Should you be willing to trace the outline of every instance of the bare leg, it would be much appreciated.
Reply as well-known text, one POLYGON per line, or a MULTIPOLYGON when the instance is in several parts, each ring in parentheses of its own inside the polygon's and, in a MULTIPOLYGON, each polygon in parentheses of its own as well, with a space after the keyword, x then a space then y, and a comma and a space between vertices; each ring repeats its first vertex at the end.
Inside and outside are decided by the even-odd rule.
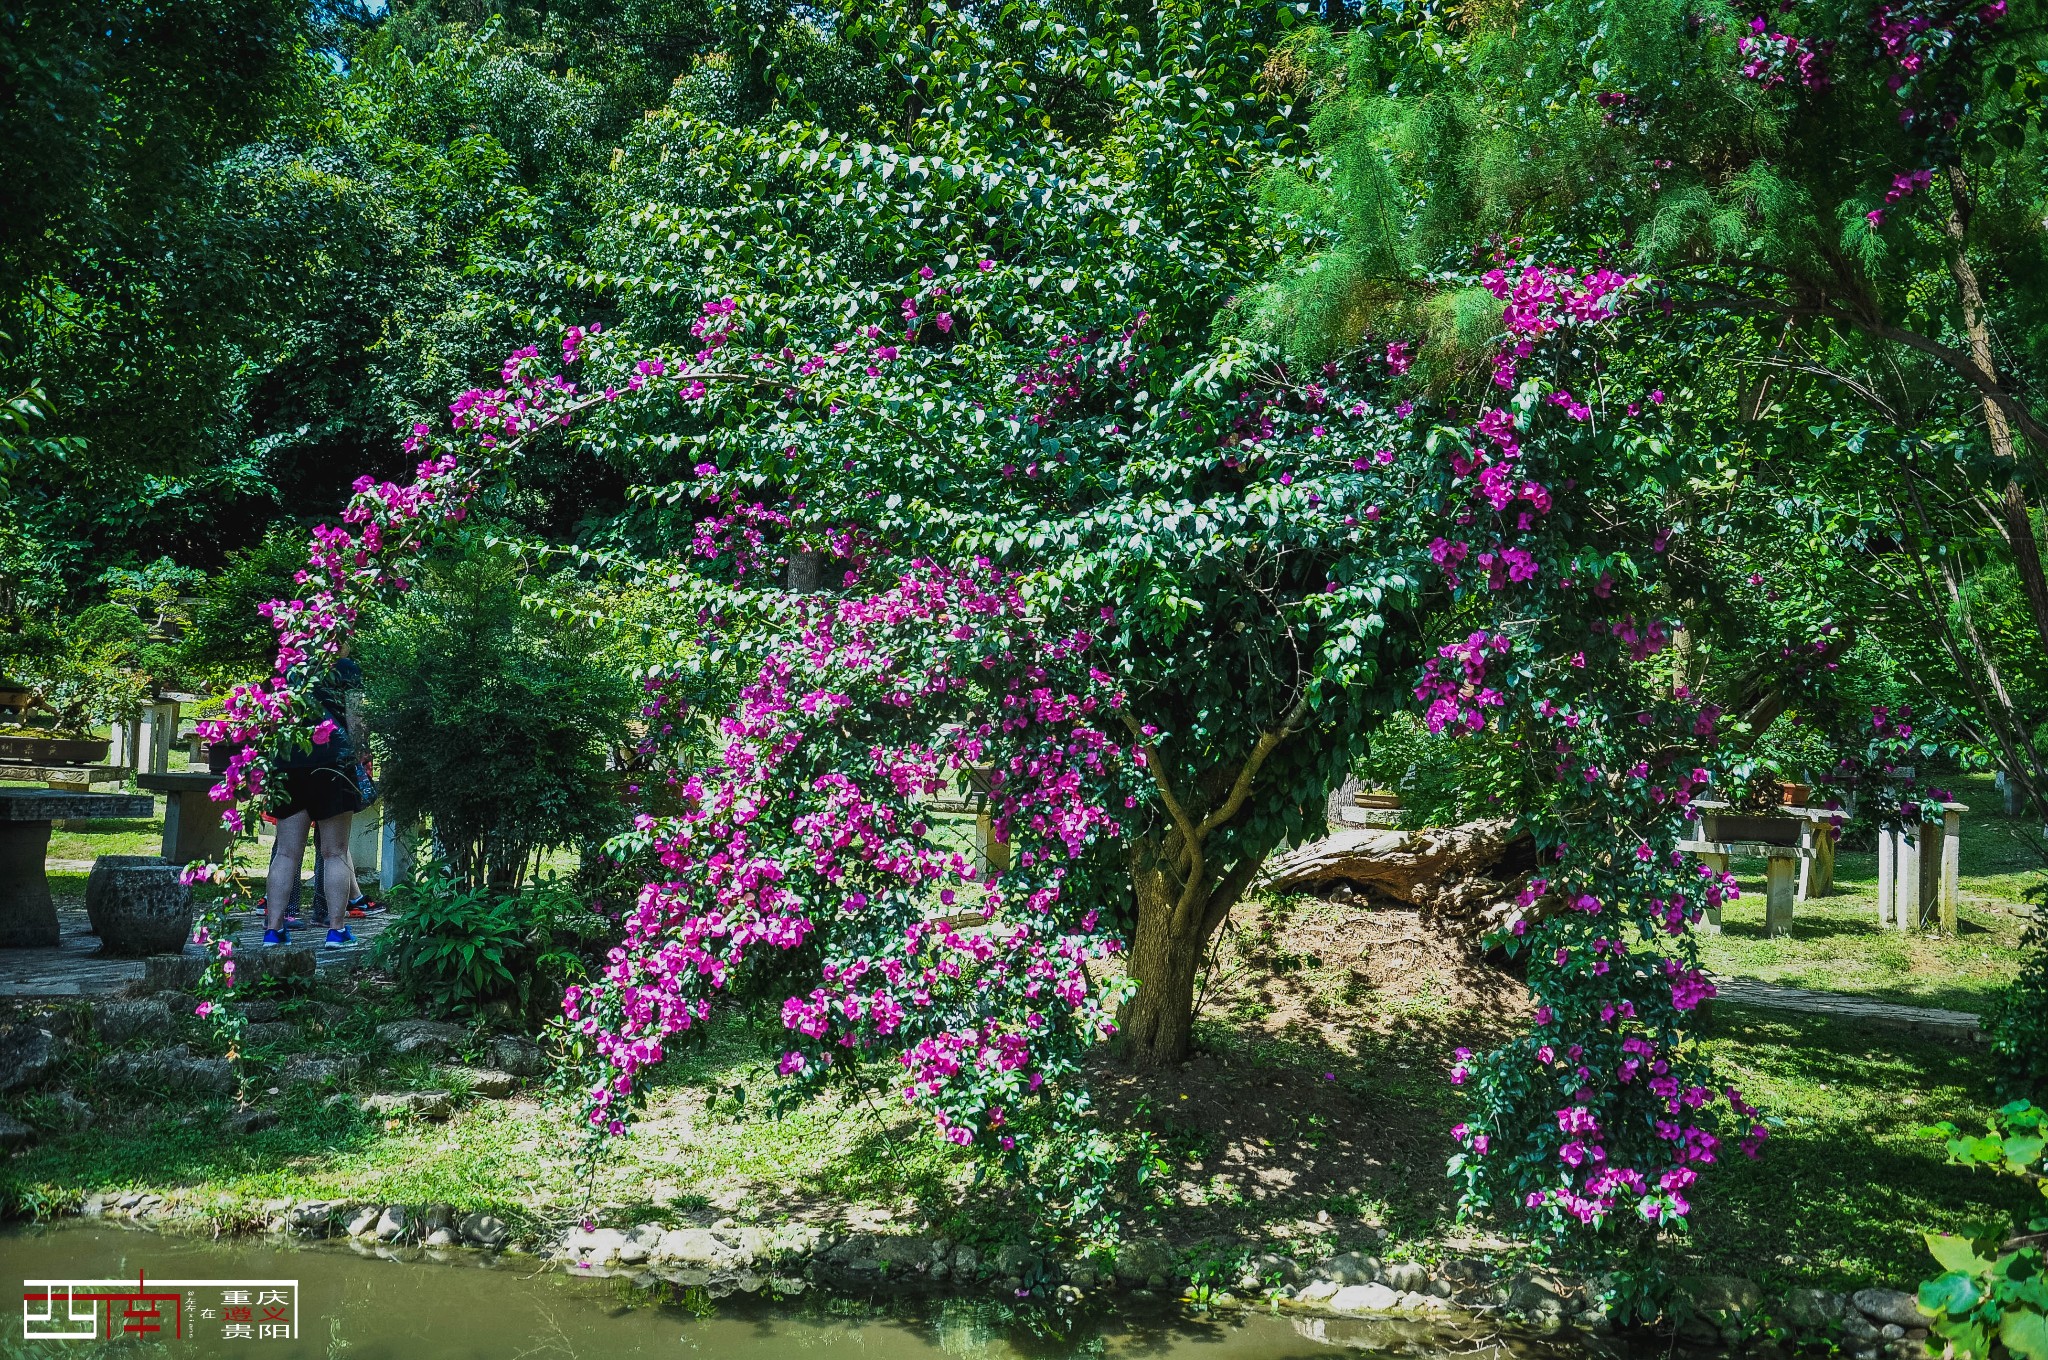
POLYGON ((349 849, 352 820, 352 813, 343 813, 317 823, 317 849, 319 869, 327 903, 330 929, 343 929, 346 924, 346 904, 352 895, 355 884, 354 871, 349 849))
POLYGON ((311 822, 309 813, 303 810, 277 822, 274 854, 269 864, 265 910, 265 929, 277 930, 296 887, 311 822))

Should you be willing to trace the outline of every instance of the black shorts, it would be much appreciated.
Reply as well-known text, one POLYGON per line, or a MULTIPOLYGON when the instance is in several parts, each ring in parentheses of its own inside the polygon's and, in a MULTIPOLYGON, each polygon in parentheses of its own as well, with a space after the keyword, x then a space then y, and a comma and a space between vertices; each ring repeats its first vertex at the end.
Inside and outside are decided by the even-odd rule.
POLYGON ((352 771, 330 767, 283 771, 285 803, 272 814, 280 822, 303 811, 309 813, 314 822, 323 822, 344 814, 351 814, 363 809, 362 796, 352 771))

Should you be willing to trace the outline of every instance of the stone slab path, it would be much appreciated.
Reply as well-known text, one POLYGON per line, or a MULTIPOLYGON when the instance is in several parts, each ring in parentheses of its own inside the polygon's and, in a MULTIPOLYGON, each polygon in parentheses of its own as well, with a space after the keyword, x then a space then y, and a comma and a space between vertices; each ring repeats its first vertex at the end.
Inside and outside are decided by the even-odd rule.
MULTIPOLYGON (((0 949, 0 999, 70 998, 112 995, 141 988, 151 976, 182 991, 190 983, 167 976, 179 970, 172 955, 149 960, 105 957, 99 954, 99 943, 82 908, 59 907, 60 945, 52 949, 0 949)), ((300 929, 289 946, 274 950, 263 947, 261 923, 252 913, 236 933, 236 956, 246 958, 282 952, 311 954, 315 972, 325 974, 350 971, 365 964, 369 945, 390 919, 388 912, 362 919, 349 922, 357 943, 332 949, 323 946, 324 930, 300 929)), ((197 947, 188 944, 183 952, 184 969, 196 970, 203 955, 197 947)))
POLYGON ((1909 1031, 1944 1040, 1976 1042, 1983 1038, 1979 1016, 1972 1013, 1880 1001, 1864 997, 1783 986, 1749 978, 1714 977, 1719 998, 1738 1004, 1810 1014, 1909 1031))

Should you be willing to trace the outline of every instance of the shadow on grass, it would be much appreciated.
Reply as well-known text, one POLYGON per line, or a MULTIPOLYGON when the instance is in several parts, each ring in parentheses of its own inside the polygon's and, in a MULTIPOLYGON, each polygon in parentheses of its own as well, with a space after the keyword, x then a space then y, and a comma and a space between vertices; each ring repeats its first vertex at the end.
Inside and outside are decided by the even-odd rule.
MULTIPOLYGON (((1841 916, 1813 914, 1802 916, 1795 915, 1788 938, 1792 940, 1826 940, 1846 938, 1881 938, 1887 933, 1874 923, 1841 916)), ((1724 911, 1723 932, 1734 937, 1761 941, 1766 939, 1765 925, 1761 917, 1750 919, 1732 918, 1724 911)))
POLYGON ((81 819, 68 821, 64 829, 73 834, 114 834, 151 832, 160 830, 162 820, 158 817, 132 819, 81 819))
POLYGON ((1739 1084, 1773 1121, 1772 1136, 1757 1160, 1731 1154, 1705 1188, 1688 1253, 1703 1267, 1775 1282, 1862 1287, 1876 1281, 1908 1288, 1933 1272, 1919 1233, 1982 1219, 2001 1220, 2037 1201, 2018 1182, 1948 1165, 1941 1138, 1923 1135, 1924 1126, 1947 1119, 1967 1128, 1982 1123, 1989 1097, 1991 1069, 1984 1053, 1825 1019, 1717 1005, 1706 1031, 1719 1059, 1750 1074, 1739 1084))

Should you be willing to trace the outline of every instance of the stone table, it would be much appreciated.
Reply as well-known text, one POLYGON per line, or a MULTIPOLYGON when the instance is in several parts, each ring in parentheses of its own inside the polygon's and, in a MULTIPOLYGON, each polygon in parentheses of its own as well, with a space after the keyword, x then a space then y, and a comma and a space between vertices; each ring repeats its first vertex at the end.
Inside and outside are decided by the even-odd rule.
POLYGON ((148 817, 154 814, 154 799, 146 794, 134 795, 10 788, 0 790, 0 948, 52 947, 59 944, 59 927, 45 870, 51 823, 58 819, 148 817))
POLYGON ((221 776, 202 770, 187 772, 142 774, 135 777, 138 787, 167 795, 161 856, 168 863, 183 865, 197 859, 214 859, 227 850, 231 835, 221 821, 221 807, 210 799, 209 791, 220 782, 221 776))
MULTIPOLYGON (((1752 813, 1739 812, 1726 802, 1701 798, 1692 805, 1701 813, 1702 825, 1700 837, 1681 841, 1678 848, 1698 855, 1707 866, 1725 873, 1733 856, 1756 857, 1766 860, 1765 935, 1773 937, 1788 934, 1806 876, 1807 862, 1815 858, 1816 821, 1805 808, 1775 808, 1752 813)), ((1720 933, 1720 910, 1709 907, 1703 924, 1707 933, 1720 933)))

